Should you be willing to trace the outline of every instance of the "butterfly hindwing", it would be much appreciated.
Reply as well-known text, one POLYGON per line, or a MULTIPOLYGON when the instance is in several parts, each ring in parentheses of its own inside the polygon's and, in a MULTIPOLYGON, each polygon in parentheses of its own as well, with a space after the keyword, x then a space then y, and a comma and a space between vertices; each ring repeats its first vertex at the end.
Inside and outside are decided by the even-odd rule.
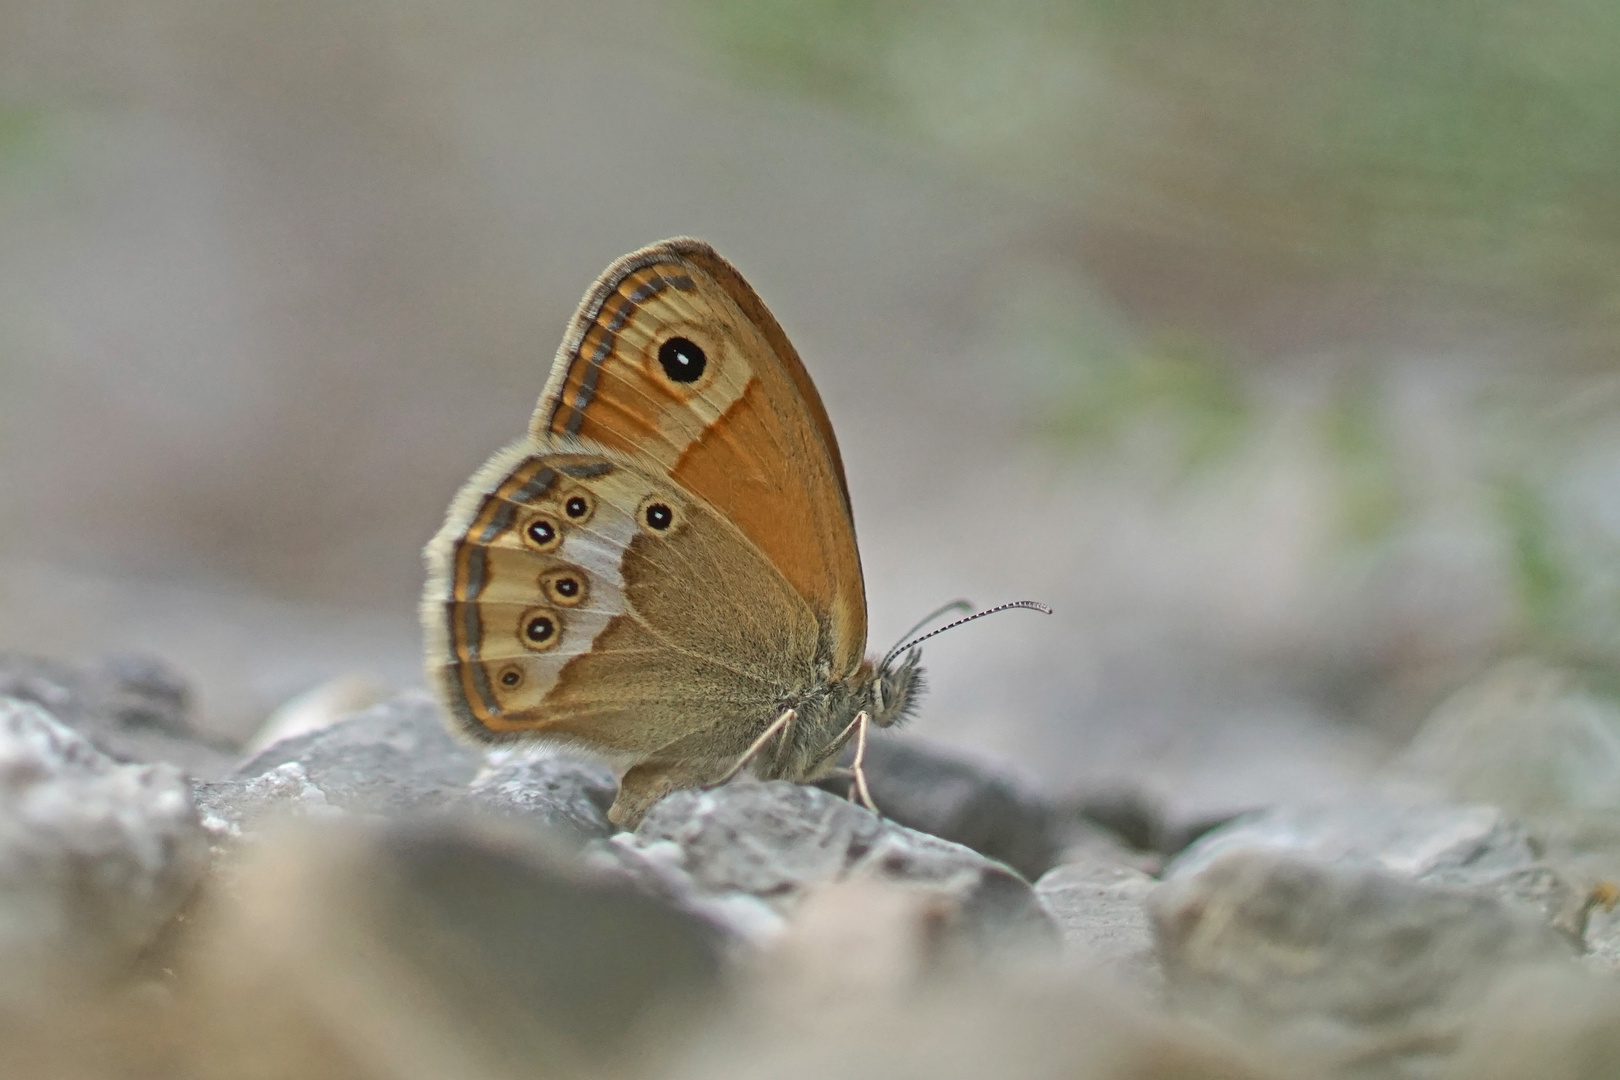
POLYGON ((526 441, 499 454, 464 493, 429 550, 430 579, 423 619, 429 630, 429 666, 465 730, 485 738, 542 735, 633 755, 655 751, 685 736, 691 728, 753 712, 767 714, 817 648, 818 626, 813 612, 736 528, 703 502, 614 453, 546 453, 526 441))
POLYGON ((625 607, 618 564, 635 526, 609 495, 612 463, 594 455, 545 455, 525 440, 496 454, 464 488, 427 552, 429 579, 423 602, 423 621, 428 640, 428 665, 464 729, 487 737, 513 733, 510 715, 537 708, 570 658, 589 649, 592 639, 625 607), (554 632, 545 636, 543 623, 529 627, 535 618, 550 618, 554 632))

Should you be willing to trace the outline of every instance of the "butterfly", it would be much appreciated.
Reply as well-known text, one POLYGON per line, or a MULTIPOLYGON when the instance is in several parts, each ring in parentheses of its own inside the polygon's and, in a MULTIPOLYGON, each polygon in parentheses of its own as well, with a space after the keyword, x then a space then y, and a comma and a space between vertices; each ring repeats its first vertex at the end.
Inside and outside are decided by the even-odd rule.
POLYGON ((428 575, 421 606, 428 677, 461 731, 485 741, 540 739, 593 751, 615 767, 621 783, 609 820, 632 828, 651 804, 675 788, 712 786, 748 765, 760 778, 805 781, 830 773, 847 742, 908 716, 923 686, 918 651, 866 659, 867 611, 848 486, 829 416, 799 356, 764 303, 734 268, 705 242, 676 237, 628 254, 611 265, 591 287, 573 317, 524 437, 496 453, 461 489, 425 553, 428 575))

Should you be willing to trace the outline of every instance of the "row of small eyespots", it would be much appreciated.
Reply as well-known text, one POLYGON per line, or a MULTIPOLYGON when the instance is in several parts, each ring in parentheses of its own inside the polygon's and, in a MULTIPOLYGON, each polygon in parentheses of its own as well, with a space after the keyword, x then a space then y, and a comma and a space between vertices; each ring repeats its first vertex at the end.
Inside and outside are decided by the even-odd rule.
MULTIPOLYGON (((564 537, 565 525, 552 515, 542 512, 533 516, 524 524, 522 533, 525 543, 534 550, 544 553, 556 550, 561 544, 564 537)), ((655 496, 649 496, 638 509, 636 515, 638 524, 650 534, 665 534, 679 522, 679 515, 671 504, 655 496)), ((570 497, 564 503, 564 513, 576 523, 583 523, 594 513, 595 503, 588 495, 579 494, 570 497)))
MULTIPOLYGON (((522 529, 526 543, 543 553, 553 550, 562 542, 564 527, 553 515, 542 512, 531 517, 522 529)), ((594 515, 595 499, 588 492, 578 491, 566 497, 562 505, 564 515, 574 524, 584 524, 594 515)))
MULTIPOLYGON (((538 652, 553 649, 560 639, 562 628, 561 615, 552 608, 528 608, 520 618, 519 635, 526 648, 538 652)), ((539 580, 542 590, 549 600, 562 607, 572 607, 582 602, 588 594, 587 575, 577 568, 567 567, 544 572, 539 580)), ((666 533, 679 522, 679 516, 671 505, 656 497, 648 497, 637 510, 637 523, 653 534, 666 533)), ((524 538, 529 545, 543 552, 555 550, 561 543, 563 532, 561 524, 548 515, 538 514, 524 525, 524 538)), ((594 510, 594 503, 587 496, 575 495, 564 501, 564 514, 579 520, 587 519, 594 510)), ((518 665, 506 665, 496 678, 507 689, 515 689, 522 683, 523 673, 518 665)))

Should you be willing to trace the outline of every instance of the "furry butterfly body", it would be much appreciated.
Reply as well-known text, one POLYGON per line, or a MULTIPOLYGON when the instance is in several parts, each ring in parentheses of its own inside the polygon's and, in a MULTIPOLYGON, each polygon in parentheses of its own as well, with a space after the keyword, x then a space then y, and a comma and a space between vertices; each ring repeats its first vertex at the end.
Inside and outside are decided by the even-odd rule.
POLYGON ((484 740, 546 739, 595 751, 616 765, 622 781, 610 818, 629 827, 669 789, 717 783, 745 759, 760 777, 808 780, 828 771, 861 717, 886 727, 903 717, 921 688, 914 652, 894 666, 867 661, 864 587, 841 459, 826 411, 797 354, 763 303, 730 264, 700 241, 682 238, 650 246, 613 263, 587 294, 569 327, 525 437, 499 452, 466 483, 426 552, 429 574, 422 605, 427 674, 462 731, 484 740))

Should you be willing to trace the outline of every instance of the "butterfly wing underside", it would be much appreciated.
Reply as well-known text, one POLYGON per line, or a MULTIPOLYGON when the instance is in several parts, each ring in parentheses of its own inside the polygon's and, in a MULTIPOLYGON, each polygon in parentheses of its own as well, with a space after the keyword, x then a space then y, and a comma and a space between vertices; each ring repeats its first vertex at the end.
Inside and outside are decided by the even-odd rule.
POLYGON ((865 646, 865 599, 842 466, 826 413, 796 354, 764 305, 729 265, 700 241, 675 239, 617 261, 587 294, 559 351, 526 438, 494 456, 464 488, 428 554, 431 575, 423 609, 430 672, 466 730, 489 739, 539 734, 586 745, 631 764, 657 757, 701 773, 730 761, 786 691, 806 682, 818 657, 835 677, 855 670, 865 646), (672 340, 686 353, 669 359, 672 340))
POLYGON ((576 436, 659 465, 672 480, 728 516, 826 622, 836 673, 848 672, 860 662, 866 639, 864 588, 842 462, 826 410, 795 350, 765 305, 731 265, 701 241, 678 237, 625 256, 606 271, 584 300, 560 349, 530 427, 532 436, 555 443, 576 436), (707 357, 702 376, 689 384, 668 379, 660 360, 661 346, 677 338, 694 342, 707 357))

